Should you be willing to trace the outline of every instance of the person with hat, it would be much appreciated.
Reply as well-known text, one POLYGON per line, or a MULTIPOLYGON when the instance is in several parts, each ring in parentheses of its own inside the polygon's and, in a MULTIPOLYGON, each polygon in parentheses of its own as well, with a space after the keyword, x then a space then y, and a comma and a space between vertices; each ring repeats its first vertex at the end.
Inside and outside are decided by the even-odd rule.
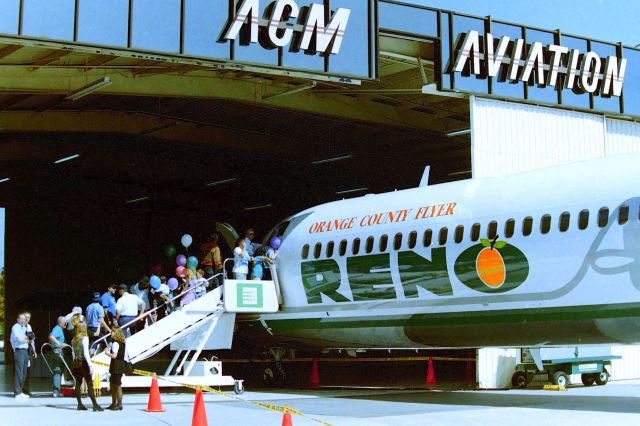
POLYGON ((134 320, 144 311, 146 304, 140 297, 134 294, 128 293, 128 288, 126 284, 120 284, 118 292, 121 295, 116 304, 116 321, 127 337, 132 333, 135 333, 135 325, 134 320))
POLYGON ((101 296, 99 292, 94 292, 92 302, 86 309, 87 326, 90 345, 90 348, 101 335, 100 331, 102 327, 106 333, 111 333, 111 331, 105 320, 104 310, 101 303, 101 296))
POLYGON ((71 312, 65 316, 67 327, 66 325, 65 336, 66 340, 69 341, 72 339, 75 333, 74 330, 75 325, 79 322, 84 322, 85 318, 82 314, 82 308, 79 306, 74 306, 71 312))

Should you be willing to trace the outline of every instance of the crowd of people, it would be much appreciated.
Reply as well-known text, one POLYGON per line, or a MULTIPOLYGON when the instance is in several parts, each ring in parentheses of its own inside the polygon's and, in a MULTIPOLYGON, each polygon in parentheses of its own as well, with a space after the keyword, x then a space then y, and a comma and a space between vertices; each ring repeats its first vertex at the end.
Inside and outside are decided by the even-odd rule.
MULTIPOLYGON (((110 283, 103 293, 94 292, 85 310, 75 305, 67 315, 59 316, 47 338, 52 350, 49 363, 52 371, 53 397, 62 397, 61 388, 67 365, 69 365, 75 384, 75 392, 78 410, 87 410, 80 397, 86 392, 90 397, 94 411, 102 411, 95 398, 92 379, 94 368, 91 358, 104 345, 106 354, 111 360, 109 367, 112 402, 108 409, 122 410, 122 396, 121 379, 129 362, 126 347, 126 338, 184 306, 205 295, 207 291, 218 286, 224 267, 218 242, 218 234, 212 234, 207 242, 200 247, 200 269, 185 269, 181 281, 168 282, 166 277, 152 277, 161 281, 151 286, 149 276, 143 276, 133 285, 110 283), (71 358, 68 364, 64 350, 67 346, 71 348, 71 358)), ((233 275, 235 279, 252 279, 259 280, 270 273, 270 265, 276 261, 280 241, 273 240, 265 246, 253 242, 255 234, 252 228, 248 228, 244 237, 237 240, 234 255, 233 275)), ((29 375, 31 360, 37 358, 35 342, 36 337, 30 325, 31 314, 25 311, 18 314, 16 323, 12 328, 10 341, 14 352, 15 369, 14 374, 14 396, 19 399, 30 398, 29 375)))

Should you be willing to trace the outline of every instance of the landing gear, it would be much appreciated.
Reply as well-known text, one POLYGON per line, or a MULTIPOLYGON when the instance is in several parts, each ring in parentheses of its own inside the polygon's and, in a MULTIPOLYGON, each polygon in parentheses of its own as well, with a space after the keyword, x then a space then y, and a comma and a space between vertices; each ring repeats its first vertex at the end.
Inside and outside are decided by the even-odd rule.
POLYGON ((581 377, 582 382, 584 386, 592 386, 595 382, 596 379, 595 374, 582 374, 581 377))
POLYGON ((603 369, 603 371, 599 373, 594 374, 596 384, 602 386, 602 385, 606 385, 609 381, 610 380, 610 376, 609 372, 605 369, 603 369))

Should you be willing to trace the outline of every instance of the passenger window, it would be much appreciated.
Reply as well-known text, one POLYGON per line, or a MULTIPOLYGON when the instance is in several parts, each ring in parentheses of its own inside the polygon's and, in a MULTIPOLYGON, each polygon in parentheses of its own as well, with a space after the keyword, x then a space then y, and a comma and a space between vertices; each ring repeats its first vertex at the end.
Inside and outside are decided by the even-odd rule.
POLYGON ((326 250, 326 257, 328 258, 332 257, 334 249, 334 243, 335 242, 331 241, 327 243, 326 250))
POLYGON ((441 245, 445 245, 447 241, 448 235, 448 229, 445 227, 444 227, 440 229, 439 236, 439 244, 441 245))
POLYGON ((317 242, 314 248, 314 258, 317 259, 320 257, 321 253, 322 244, 317 242))
POLYGON ((487 232, 487 236, 489 240, 492 240, 496 238, 497 234, 497 222, 495 221, 491 221, 488 226, 487 232))
POLYGON ((416 245, 417 241, 417 233, 416 231, 412 231, 409 235, 408 243, 408 247, 409 249, 413 249, 416 245))
POLYGON ((305 244, 302 249, 301 256, 303 260, 307 259, 309 255, 309 244, 305 244))
POLYGON ((455 234, 455 242, 457 243, 461 243, 463 239, 464 231, 464 226, 462 225, 460 225, 456 227, 455 234))
POLYGON ((353 240, 352 247, 352 253, 353 255, 357 255, 359 253, 360 245, 360 240, 361 239, 357 238, 353 240))
POLYGON ((374 241, 374 237, 368 237, 366 243, 366 249, 365 247, 366 253, 371 253, 373 250, 374 241))
POLYGON ((379 246, 380 253, 381 252, 385 252, 387 248, 388 240, 388 236, 385 234, 380 237, 379 246))
POLYGON ((342 240, 340 243, 339 248, 339 256, 343 256, 346 254, 347 246, 347 242, 346 240, 342 240))
POLYGON ((513 219, 508 219, 505 223, 505 227, 504 234, 506 238, 510 238, 514 235, 515 229, 515 220, 513 219))
POLYGON ((480 232, 481 228, 480 224, 476 223, 472 225, 471 229, 471 233, 470 237, 472 242, 478 241, 480 237, 480 232))
POLYGON ((586 229, 588 227, 589 219, 589 210, 585 209, 579 213, 578 224, 579 229, 582 230, 586 229))
POLYGON ((402 241, 403 237, 401 233, 397 233, 394 238, 394 250, 400 250, 402 243, 402 241))
POLYGON ((570 221, 570 213, 568 212, 564 212, 560 215, 559 224, 559 229, 561 232, 565 232, 569 229, 570 221))
POLYGON ((424 247, 428 247, 431 245, 432 241, 432 230, 430 229, 428 229, 424 231, 423 242, 424 247))
POLYGON ((628 223, 629 217, 629 206, 627 205, 623 205, 619 207, 618 222, 619 225, 623 225, 627 223, 628 223))
POLYGON ((528 236, 532 233, 533 223, 533 218, 529 216, 528 216, 524 218, 523 223, 522 230, 523 236, 528 236))
POLYGON ((599 209, 598 214, 598 225, 601 229, 602 228, 608 225, 609 214, 609 210, 607 207, 603 207, 599 209))
POLYGON ((540 230, 542 235, 549 233, 551 226, 551 216, 547 214, 546 214, 542 216, 540 226, 540 230))

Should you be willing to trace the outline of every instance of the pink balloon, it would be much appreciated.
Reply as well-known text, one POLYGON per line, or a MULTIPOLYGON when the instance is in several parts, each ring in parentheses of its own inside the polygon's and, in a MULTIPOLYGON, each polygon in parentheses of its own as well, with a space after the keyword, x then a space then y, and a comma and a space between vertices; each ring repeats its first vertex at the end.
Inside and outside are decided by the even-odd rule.
POLYGON ((186 268, 183 266, 178 266, 176 269, 175 274, 176 272, 176 276, 181 277, 185 277, 186 275, 186 268))

